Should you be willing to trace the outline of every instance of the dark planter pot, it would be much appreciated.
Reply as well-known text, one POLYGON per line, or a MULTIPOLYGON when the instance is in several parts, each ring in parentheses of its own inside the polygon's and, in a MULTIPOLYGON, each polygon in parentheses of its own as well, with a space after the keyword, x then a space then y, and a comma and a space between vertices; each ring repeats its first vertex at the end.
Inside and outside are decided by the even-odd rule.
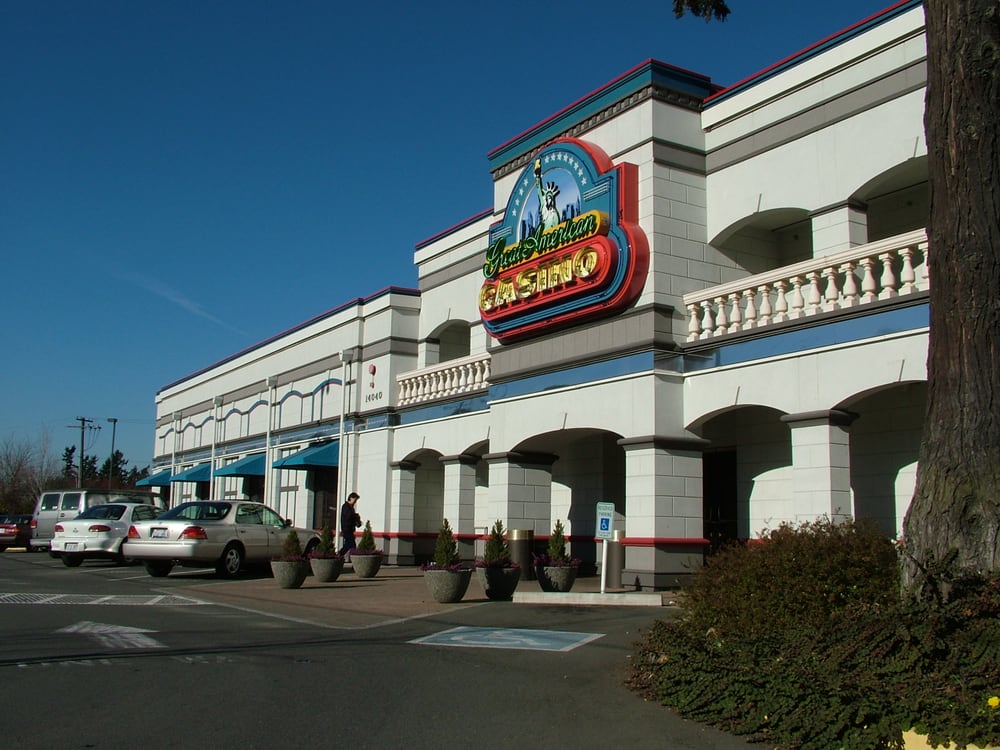
POLYGON ((344 567, 344 560, 342 557, 322 558, 312 557, 309 562, 314 577, 317 582, 324 583, 335 582, 342 572, 344 567))
POLYGON ((310 570, 309 565, 306 561, 271 561, 271 567, 274 578, 280 588, 292 589, 293 588, 300 588, 304 582, 310 570))
POLYGON ((487 597, 491 600, 508 600, 512 598, 520 579, 521 567, 494 567, 484 566, 476 569, 478 579, 487 597))
POLYGON ((435 600, 440 603, 454 603, 460 601, 464 596, 468 588, 473 572, 471 568, 467 568, 454 571, 448 570, 429 569, 424 571, 424 579, 429 590, 435 600))
POLYGON ((571 590, 577 575, 578 567, 574 565, 564 566, 537 566, 536 571, 537 579, 542 590, 546 592, 567 592, 571 590))
POLYGON ((380 554, 359 554, 352 552, 350 558, 355 575, 361 578, 370 578, 375 577, 381 567, 383 556, 380 554))

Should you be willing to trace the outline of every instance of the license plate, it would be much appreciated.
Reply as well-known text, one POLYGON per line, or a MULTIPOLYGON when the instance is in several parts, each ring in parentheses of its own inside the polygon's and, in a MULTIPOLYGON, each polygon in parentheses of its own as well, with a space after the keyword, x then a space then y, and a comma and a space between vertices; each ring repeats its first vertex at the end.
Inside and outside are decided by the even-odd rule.
POLYGON ((78 543, 74 542, 68 542, 64 544, 64 549, 67 551, 74 551, 78 549, 78 543))
POLYGON ((167 538, 167 528, 155 528, 151 530, 151 538, 167 538))

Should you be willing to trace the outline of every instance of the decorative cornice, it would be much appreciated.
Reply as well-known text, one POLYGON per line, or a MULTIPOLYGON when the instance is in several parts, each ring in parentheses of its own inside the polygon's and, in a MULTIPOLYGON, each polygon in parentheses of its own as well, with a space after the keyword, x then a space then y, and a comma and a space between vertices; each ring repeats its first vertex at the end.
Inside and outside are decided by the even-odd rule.
POLYGON ((700 111, 702 99, 696 96, 659 85, 655 83, 651 83, 553 136, 544 143, 538 144, 533 148, 499 167, 492 172, 493 179, 497 180, 513 172, 518 171, 531 161, 537 151, 557 138, 568 137, 577 137, 637 106, 650 99, 694 111, 700 111))
POLYGON ((625 449, 632 448, 652 447, 664 450, 682 450, 700 452, 712 442, 708 440, 694 436, 660 436, 652 435, 618 439, 617 444, 625 449))
POLYGON ((440 456, 439 461, 443 464, 449 464, 456 463, 464 465, 475 465, 479 462, 479 457, 471 454, 455 454, 457 455, 440 456))
POLYGON ((779 421, 787 423, 796 423, 814 421, 826 422, 832 425, 843 426, 849 426, 859 415, 856 413, 844 410, 834 409, 829 410, 820 410, 782 415, 779 421))
POLYGON ((552 465, 559 457, 554 454, 521 452, 515 451, 484 454, 483 459, 492 463, 504 462, 516 464, 541 465, 552 465))

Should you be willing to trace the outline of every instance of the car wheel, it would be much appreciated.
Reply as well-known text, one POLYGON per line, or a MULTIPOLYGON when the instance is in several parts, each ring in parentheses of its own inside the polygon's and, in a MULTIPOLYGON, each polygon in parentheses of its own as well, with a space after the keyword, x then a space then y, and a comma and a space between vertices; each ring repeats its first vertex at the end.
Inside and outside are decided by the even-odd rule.
POLYGON ((227 578, 231 578, 237 575, 243 567, 244 557, 244 553, 242 547, 236 543, 230 543, 225 549, 222 555, 216 565, 216 572, 220 577, 227 578))
POLYGON ((166 577, 170 572, 172 570, 173 564, 169 562, 157 561, 147 561, 145 565, 146 572, 153 577, 166 577))
POLYGON ((125 565, 127 561, 120 547, 119 546, 119 550, 114 554, 113 561, 117 566, 121 566, 125 565))
POLYGON ((8 548, 5 546, 0 546, 0 552, 2 552, 6 550, 8 548))
POLYGON ((312 552, 314 552, 320 541, 313 539, 306 545, 303 555, 308 558, 312 552))
POLYGON ((67 567, 77 567, 81 565, 83 561, 82 556, 78 555, 73 555, 65 554, 61 556, 63 564, 67 567))

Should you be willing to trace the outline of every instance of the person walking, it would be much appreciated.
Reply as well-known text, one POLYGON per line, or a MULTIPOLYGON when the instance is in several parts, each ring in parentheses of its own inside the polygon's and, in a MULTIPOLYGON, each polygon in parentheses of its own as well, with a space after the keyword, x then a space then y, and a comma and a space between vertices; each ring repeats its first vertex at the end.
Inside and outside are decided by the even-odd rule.
POLYGON ((360 499, 358 493, 351 492, 341 508, 340 515, 340 527, 343 543, 339 553, 342 556, 346 556, 349 551, 356 548, 355 535, 355 529, 362 525, 362 521, 360 516, 356 510, 356 503, 360 499))

